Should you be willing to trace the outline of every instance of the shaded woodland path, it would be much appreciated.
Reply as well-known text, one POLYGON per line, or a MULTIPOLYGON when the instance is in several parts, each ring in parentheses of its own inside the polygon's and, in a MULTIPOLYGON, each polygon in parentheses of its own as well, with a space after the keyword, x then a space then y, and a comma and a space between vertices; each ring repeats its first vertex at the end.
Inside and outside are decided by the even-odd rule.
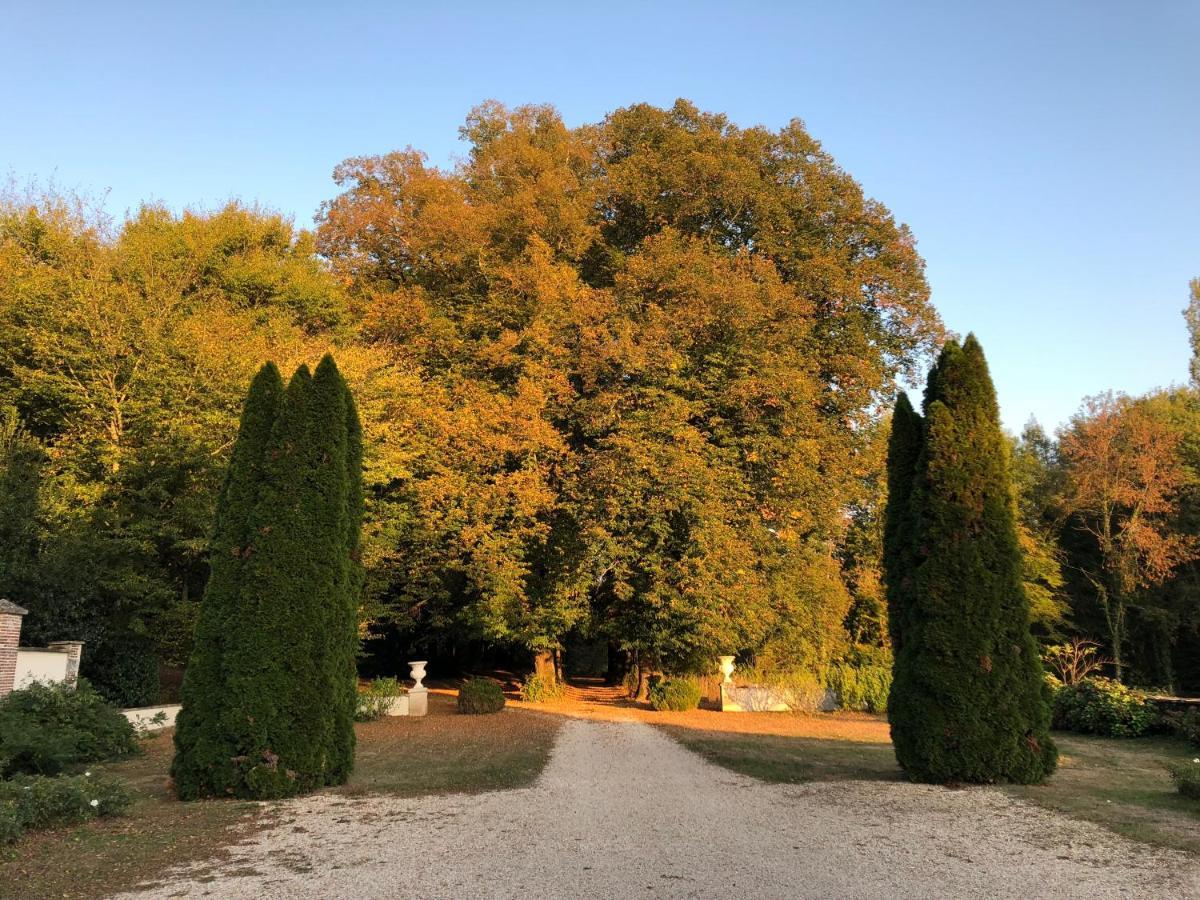
POLYGON ((135 897, 327 898, 690 897, 1148 897, 1200 895, 1200 862, 1184 854, 1134 844, 1090 823, 1072 820, 986 788, 957 790, 895 782, 845 782, 799 785, 767 785, 710 765, 656 729, 640 722, 570 719, 561 729, 550 763, 534 786, 513 791, 406 798, 316 795, 280 804, 277 824, 233 849, 229 859, 179 872, 135 897))

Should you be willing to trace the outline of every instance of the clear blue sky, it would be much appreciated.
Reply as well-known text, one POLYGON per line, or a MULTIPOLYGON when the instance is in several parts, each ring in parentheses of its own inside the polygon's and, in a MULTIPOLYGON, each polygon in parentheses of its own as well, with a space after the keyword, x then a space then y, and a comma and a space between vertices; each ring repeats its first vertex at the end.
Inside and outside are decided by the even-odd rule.
POLYGON ((570 125, 596 120, 614 108, 643 100, 665 106, 681 95, 744 125, 778 126, 797 116, 864 188, 913 228, 927 262, 934 300, 952 330, 977 332, 989 354, 1007 426, 1017 429, 1032 414, 1051 428, 1069 417, 1083 396, 1111 388, 1136 393, 1186 379, 1188 350, 1182 317, 1189 278, 1200 275, 1200 1, 1052 3, 481 3, 477 4, 311 3, 73 4, 0 1, 0 171, 107 195, 107 208, 117 216, 148 198, 179 208, 239 198, 289 212, 302 226, 335 190, 329 174, 340 159, 413 145, 441 164, 463 151, 455 132, 469 108, 484 99, 556 104, 570 125))

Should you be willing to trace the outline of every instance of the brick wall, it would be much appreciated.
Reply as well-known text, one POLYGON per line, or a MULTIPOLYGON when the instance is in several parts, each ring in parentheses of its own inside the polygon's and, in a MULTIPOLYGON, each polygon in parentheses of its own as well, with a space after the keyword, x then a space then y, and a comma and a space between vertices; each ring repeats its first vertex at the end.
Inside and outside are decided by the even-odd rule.
POLYGON ((8 605, 0 608, 0 697, 12 692, 15 676, 17 659, 17 649, 19 644, 23 611, 6 601, 0 601, 8 605))

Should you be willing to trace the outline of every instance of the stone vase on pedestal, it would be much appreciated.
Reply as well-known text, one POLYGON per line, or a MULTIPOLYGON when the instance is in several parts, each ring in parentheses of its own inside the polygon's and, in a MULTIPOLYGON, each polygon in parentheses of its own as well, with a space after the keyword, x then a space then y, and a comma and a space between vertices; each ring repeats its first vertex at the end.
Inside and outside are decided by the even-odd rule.
POLYGON ((423 716, 427 714, 428 690, 422 683, 426 674, 425 667, 428 661, 409 661, 410 675, 414 682, 407 695, 408 705, 408 715, 413 716, 423 716))

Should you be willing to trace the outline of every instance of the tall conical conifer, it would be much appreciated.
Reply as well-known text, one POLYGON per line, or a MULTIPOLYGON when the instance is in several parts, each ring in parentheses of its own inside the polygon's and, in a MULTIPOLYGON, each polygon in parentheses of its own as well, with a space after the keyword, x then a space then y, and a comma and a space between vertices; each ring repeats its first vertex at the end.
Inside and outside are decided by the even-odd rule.
POLYGON ((947 343, 929 380, 925 402, 924 439, 909 503, 914 520, 914 563, 911 607, 902 625, 889 710, 897 758, 911 779, 929 782, 1038 782, 1056 766, 1057 751, 1050 738, 1040 659, 1028 625, 1028 604, 1021 583, 1021 561, 1010 482, 1007 445, 1001 432, 994 390, 979 342, 971 335, 963 345, 947 343))
POLYGON ((324 685, 328 692, 326 702, 329 713, 329 752, 325 783, 344 783, 353 767, 355 740, 353 728, 357 682, 355 655, 357 644, 357 601, 361 585, 358 569, 357 552, 362 516, 362 460, 361 429, 349 390, 331 356, 326 355, 317 367, 313 383, 313 422, 324 423, 328 434, 317 443, 321 456, 317 471, 319 490, 315 500, 320 504, 322 532, 314 537, 314 546, 320 547, 324 568, 331 580, 319 613, 325 621, 323 657, 324 685))
POLYGON ((210 575, 200 609, 193 652, 188 664, 182 688, 183 705, 176 722, 175 737, 176 753, 171 769, 177 792, 182 799, 224 794, 233 790, 237 777, 229 761, 240 755, 239 734, 227 727, 228 697, 225 685, 228 677, 226 654, 230 638, 239 638, 241 593, 245 560, 243 550, 250 544, 249 521, 261 490, 267 450, 285 391, 279 372, 273 363, 263 365, 251 384, 242 413, 239 431, 217 505, 216 521, 210 547, 210 575))
MULTIPOLYGON (((185 716, 199 720, 218 738, 199 778, 182 747, 175 764, 181 797, 230 794, 258 798, 281 797, 346 780, 353 766, 356 626, 357 601, 363 580, 357 552, 362 514, 361 431, 348 389, 331 357, 326 356, 314 376, 302 365, 284 391, 275 372, 276 410, 268 428, 256 427, 253 448, 248 442, 244 454, 257 457, 256 482, 239 493, 238 523, 218 526, 219 533, 232 532, 230 556, 237 563, 220 583, 235 601, 224 605, 219 629, 210 629, 204 642, 220 660, 221 679, 202 679, 212 689, 185 716)), ((230 484, 243 483, 231 473, 230 484)))
POLYGON ((894 406, 888 447, 887 468, 888 502, 885 515, 883 544, 885 585, 888 607, 888 623, 893 649, 897 652, 902 643, 903 624, 909 613, 913 583, 915 541, 911 498, 922 441, 922 420, 911 405, 907 394, 901 391, 894 406))

